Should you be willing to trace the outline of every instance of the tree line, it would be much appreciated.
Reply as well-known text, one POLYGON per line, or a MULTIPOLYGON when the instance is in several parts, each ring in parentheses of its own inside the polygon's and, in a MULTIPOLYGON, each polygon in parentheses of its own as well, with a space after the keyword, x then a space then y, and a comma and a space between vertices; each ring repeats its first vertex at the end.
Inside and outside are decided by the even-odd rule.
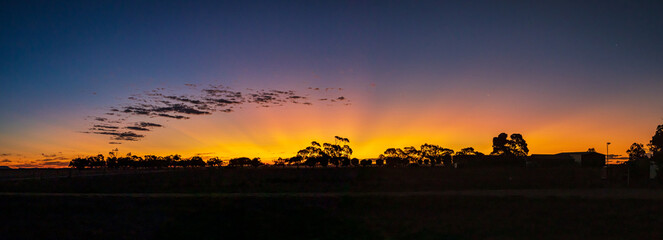
MULTIPOLYGON (((217 157, 213 157, 205 161, 199 156, 195 156, 188 158, 183 158, 179 155, 158 156, 154 155, 146 155, 142 157, 129 153, 125 156, 119 156, 114 152, 110 152, 107 158, 102 153, 95 156, 80 157, 72 159, 69 164, 69 167, 80 169, 87 168, 109 168, 113 169, 124 168, 177 168, 212 167, 221 167, 225 162, 217 157)), ((243 157, 230 159, 227 166, 236 167, 252 166, 257 167, 265 164, 258 158, 252 158, 243 157)))
MULTIPOLYGON (((416 147, 412 146, 401 148, 388 148, 375 159, 363 159, 351 158, 353 151, 349 145, 350 140, 343 137, 335 136, 333 143, 321 143, 314 141, 308 146, 298 151, 295 156, 287 158, 278 158, 273 165, 280 166, 312 167, 319 166, 325 167, 330 166, 342 167, 375 165, 380 166, 406 166, 410 165, 427 166, 439 166, 448 167, 453 165, 453 157, 460 156, 485 156, 486 154, 477 151, 470 146, 457 151, 437 145, 426 143, 416 147)), ((239 157, 231 159, 226 162, 214 156, 205 161, 199 156, 184 158, 177 154, 165 156, 147 155, 140 157, 130 153, 125 156, 118 156, 116 152, 110 152, 107 158, 101 154, 95 156, 79 157, 71 160, 69 166, 73 168, 178 168, 209 167, 219 167, 223 166, 238 167, 259 166, 266 165, 258 158, 239 157)), ((632 164, 639 162, 654 161, 658 166, 663 166, 663 124, 657 126, 656 131, 647 145, 640 143, 633 143, 626 152, 630 159, 626 164, 632 164)), ((487 155, 494 156, 517 157, 528 156, 529 152, 528 144, 520 133, 511 134, 501 133, 492 139, 492 145, 493 151, 487 155)), ((591 147, 589 151, 596 151, 591 147)))
MULTIPOLYGON (((278 158, 273 164, 279 166, 314 167, 318 166, 325 167, 329 166, 342 167, 375 165, 380 166, 439 166, 448 167, 452 166, 452 156, 481 156, 486 155, 470 147, 464 148, 457 152, 449 148, 442 147, 438 145, 425 143, 418 148, 413 146, 401 148, 388 148, 373 161, 373 159, 363 159, 351 158, 353 151, 349 145, 350 139, 335 135, 333 143, 321 143, 314 141, 308 146, 298 151, 295 156, 288 158, 278 158)), ((179 168, 210 167, 220 167, 227 163, 217 157, 213 157, 205 161, 199 156, 195 156, 188 158, 183 158, 179 155, 158 156, 154 155, 137 156, 130 153, 125 156, 118 156, 116 152, 112 150, 106 158, 101 154, 94 156, 73 158, 68 166, 79 169, 88 168, 179 168)), ((493 138, 493 150, 489 155, 508 156, 527 156, 529 150, 526 142, 521 134, 516 133, 509 136, 504 132, 493 138)), ((264 165, 259 158, 240 157, 228 160, 226 167, 246 167, 251 166, 256 167, 264 165)))

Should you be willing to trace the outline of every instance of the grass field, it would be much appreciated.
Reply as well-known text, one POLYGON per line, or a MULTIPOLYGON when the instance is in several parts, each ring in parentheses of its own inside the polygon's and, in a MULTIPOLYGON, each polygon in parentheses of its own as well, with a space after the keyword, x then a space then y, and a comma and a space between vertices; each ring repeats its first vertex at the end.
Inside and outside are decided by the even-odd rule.
POLYGON ((323 195, 243 197, 241 193, 315 193, 319 192, 340 193, 439 191, 469 189, 575 189, 581 191, 603 188, 599 172, 593 169, 536 169, 528 171, 521 169, 432 169, 428 168, 396 169, 385 168, 313 169, 185 169, 163 172, 139 172, 82 177, 0 181, 0 192, 107 193, 190 193, 202 194, 198 197, 162 197, 109 195, 53 196, 0 196, 0 239, 276 239, 627 239, 659 239, 663 237, 663 200, 651 199, 560 197, 438 196, 323 195), (230 197, 208 195, 204 193, 240 193, 230 197))

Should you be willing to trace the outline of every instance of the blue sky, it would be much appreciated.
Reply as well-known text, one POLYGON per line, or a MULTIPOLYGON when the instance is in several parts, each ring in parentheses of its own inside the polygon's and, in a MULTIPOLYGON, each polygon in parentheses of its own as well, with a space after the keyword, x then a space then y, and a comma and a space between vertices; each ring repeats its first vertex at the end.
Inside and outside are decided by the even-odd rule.
MULTIPOLYGON (((20 137, 28 143, 32 138, 25 134, 48 123, 76 132, 84 130, 78 120, 124 102, 129 95, 157 88, 178 88, 185 84, 223 84, 237 89, 256 88, 305 90, 309 87, 345 88, 362 105, 366 116, 385 116, 391 109, 452 109, 456 112, 473 107, 488 112, 501 107, 487 103, 501 101, 513 105, 504 114, 520 109, 524 113, 518 118, 547 118, 551 116, 577 114, 578 109, 599 109, 603 113, 592 118, 608 126, 616 124, 604 120, 610 113, 620 117, 618 122, 631 121, 638 125, 659 122, 663 116, 663 106, 660 95, 663 60, 663 7, 659 1, 536 1, 529 2, 459 1, 234 1, 4 1, 0 10, 0 129, 5 143, 20 137)), ((617 134, 596 131, 597 138, 617 134)), ((647 138, 638 134, 630 135, 637 140, 647 138)), ((653 129, 656 125, 641 125, 642 129, 653 129)))

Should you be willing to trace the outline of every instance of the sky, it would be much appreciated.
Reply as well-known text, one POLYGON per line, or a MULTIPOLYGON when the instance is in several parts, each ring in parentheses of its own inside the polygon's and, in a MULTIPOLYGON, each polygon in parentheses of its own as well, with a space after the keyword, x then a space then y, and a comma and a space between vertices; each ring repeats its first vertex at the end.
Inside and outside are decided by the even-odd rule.
POLYGON ((335 135, 348 138, 357 158, 375 158, 388 147, 407 147, 430 143, 457 150, 469 146, 488 154, 492 149, 492 138, 502 132, 523 134, 532 154, 594 149, 605 154, 608 141, 610 154, 623 154, 633 142, 648 143, 658 124, 663 124, 663 6, 660 1, 213 1, 9 1, 0 2, 0 165, 16 167, 65 167, 71 158, 117 150, 121 154, 180 154, 184 156, 259 157, 267 161, 280 157, 290 157, 313 141, 332 142, 335 135))

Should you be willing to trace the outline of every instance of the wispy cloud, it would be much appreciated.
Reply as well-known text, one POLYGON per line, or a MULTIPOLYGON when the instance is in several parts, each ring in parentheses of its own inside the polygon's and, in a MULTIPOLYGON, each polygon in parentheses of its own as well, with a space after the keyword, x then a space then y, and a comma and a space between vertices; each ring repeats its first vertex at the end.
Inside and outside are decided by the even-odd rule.
MULTIPOLYGON (((129 122, 133 119, 137 118, 170 119, 185 120, 195 116, 212 114, 216 112, 225 113, 231 113, 237 108, 250 104, 260 107, 275 107, 291 104, 314 105, 310 99, 310 94, 299 94, 292 90, 259 90, 247 89, 243 91, 237 91, 221 85, 213 85, 200 89, 194 84, 186 84, 189 92, 193 90, 194 94, 176 94, 163 88, 159 88, 139 94, 134 94, 128 97, 129 103, 121 105, 110 107, 108 112, 104 113, 104 117, 94 117, 92 125, 86 133, 111 136, 111 144, 118 144, 122 141, 138 141, 146 136, 135 132, 148 132, 157 127, 163 127, 162 123, 139 121, 129 122), (121 131, 125 128, 129 131, 121 131)), ((321 96, 314 96, 315 101, 329 101, 333 102, 347 100, 343 96, 332 98, 318 98, 321 96)), ((342 91, 340 88, 325 88, 325 92, 335 90, 342 91)), ((315 94, 321 88, 308 88, 315 94)))
POLYGON ((115 140, 124 141, 138 141, 139 139, 144 137, 144 135, 138 134, 135 133, 130 131, 124 132, 107 132, 102 131, 98 132, 94 132, 92 133, 106 135, 112 135, 111 139, 115 140))
POLYGON ((71 159, 61 156, 57 157, 54 157, 42 159, 38 159, 34 161, 39 162, 45 163, 43 162, 63 161, 67 161, 71 159))
POLYGON ((94 128, 101 129, 117 129, 120 127, 115 126, 105 125, 93 125, 94 128))
POLYGON ((41 163, 43 165, 41 166, 58 167, 64 167, 69 166, 69 162, 67 161, 45 161, 41 163))
POLYGON ((148 122, 140 122, 136 123, 137 126, 144 127, 162 127, 162 125, 160 124, 148 122))
POLYGON ((204 153, 196 153, 195 156, 208 156, 213 155, 216 153, 210 152, 206 152, 204 153))

